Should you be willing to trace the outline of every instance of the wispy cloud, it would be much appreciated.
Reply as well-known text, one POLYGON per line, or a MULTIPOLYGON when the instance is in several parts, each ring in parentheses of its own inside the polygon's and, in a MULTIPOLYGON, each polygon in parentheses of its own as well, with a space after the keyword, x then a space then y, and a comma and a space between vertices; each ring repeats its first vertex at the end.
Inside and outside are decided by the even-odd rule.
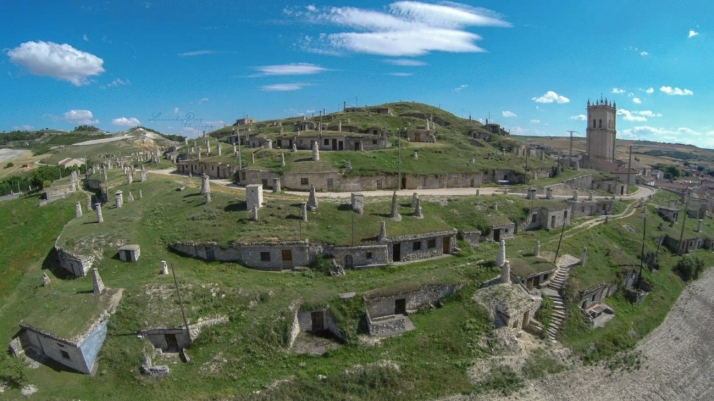
POLYGON ((329 70, 318 65, 306 63, 292 63, 290 64, 262 66, 254 68, 260 73, 251 76, 253 77, 264 76, 302 75, 312 75, 324 72, 329 70))
POLYGON ((625 89, 617 88, 613 88, 612 91, 613 94, 622 94, 626 92, 626 90, 625 89))
POLYGON ((503 20, 501 15, 489 10, 452 2, 443 2, 439 4, 432 4, 415 1, 398 1, 390 4, 385 12, 353 7, 326 7, 320 8, 313 6, 285 9, 284 13, 301 21, 350 28, 348 32, 321 34, 318 38, 306 37, 302 44, 306 50, 320 53, 342 51, 390 56, 416 56, 438 51, 445 52, 480 52, 485 51, 475 44, 481 37, 465 29, 469 27, 511 27, 509 23, 503 20))
POLYGON ((138 126, 141 124, 139 120, 138 119, 133 117, 129 118, 123 117, 119 117, 121 118, 116 118, 112 120, 112 124, 115 125, 125 127, 133 127, 138 126))
POLYGON ((310 86, 310 84, 304 83, 288 83, 284 84, 280 84, 266 85, 261 87, 261 90, 266 91, 293 91, 300 90, 307 86, 310 86))
POLYGON ((210 101, 209 100, 209 98, 205 97, 203 98, 202 98, 198 100, 198 104, 202 104, 202 103, 210 101))
POLYGON ((506 110, 507 111, 502 111, 502 116, 506 118, 515 117, 517 117, 518 116, 514 113, 510 111, 506 110))
POLYGON ((587 117, 587 116, 583 114, 578 114, 580 115, 572 116, 569 118, 572 120, 586 121, 587 117))
POLYGON ((688 38, 692 38, 699 35, 699 33, 693 30, 690 30, 688 34, 688 38))
POLYGON ((128 85, 131 85, 131 82, 127 79, 128 80, 123 80, 119 78, 117 78, 108 84, 99 86, 101 89, 105 89, 111 87, 116 87, 128 85))
POLYGON ((19 126, 14 126, 13 128, 14 130, 29 131, 33 129, 34 128, 32 125, 28 125, 27 124, 19 126))
POLYGON ((468 86, 467 84, 463 84, 453 90, 458 92, 462 91, 464 88, 465 90, 468 86))
POLYGON ((537 119, 531 119, 530 122, 534 124, 539 124, 541 121, 537 119))
POLYGON ((635 128, 619 131, 617 135, 631 139, 645 139, 654 140, 662 142, 679 143, 692 143, 701 145, 703 133, 687 127, 680 127, 676 129, 660 128, 645 125, 633 127, 635 128))
POLYGON ((651 87, 645 90, 645 91, 648 95, 654 93, 654 88, 651 87))
POLYGON ((642 103, 641 99, 640 99, 636 97, 635 97, 631 100, 636 104, 640 104, 642 103))
POLYGON ((681 89, 677 87, 665 86, 660 87, 660 91, 668 95, 683 96, 688 96, 693 95, 693 91, 692 91, 688 89, 681 89))
POLYGON ((183 57, 187 57, 198 56, 215 54, 215 51, 211 50, 199 50, 197 51, 191 51, 177 54, 179 55, 177 56, 183 57))
POLYGON ((6 52, 12 63, 26 68, 32 75, 50 76, 60 80, 68 81, 77 86, 85 85, 89 83, 88 77, 100 74, 104 72, 102 59, 92 54, 78 50, 68 44, 61 44, 41 41, 35 42, 29 41, 6 52))
POLYGON ((647 56, 649 53, 647 51, 643 51, 639 54, 642 56, 647 56))
POLYGON ((420 66, 424 66, 428 63, 418 60, 410 59, 406 59, 400 58, 402 59, 387 59, 383 61, 385 62, 393 65, 400 66, 411 66, 415 67, 420 66))
POLYGON ((388 75, 398 77, 406 77, 413 76, 413 73, 403 72, 393 72, 388 74, 388 75))
POLYGON ((562 104, 571 102, 567 97, 559 95, 553 91, 547 91, 543 96, 537 97, 532 98, 532 100, 538 103, 555 103, 562 104))
POLYGON ((87 34, 83 34, 83 39, 85 42, 89 42, 89 39, 87 34))
POLYGON ((625 121, 631 121, 642 122, 647 121, 647 118, 662 117, 662 114, 652 112, 651 110, 635 111, 631 111, 624 109, 620 109, 616 112, 618 116, 622 116, 625 121))

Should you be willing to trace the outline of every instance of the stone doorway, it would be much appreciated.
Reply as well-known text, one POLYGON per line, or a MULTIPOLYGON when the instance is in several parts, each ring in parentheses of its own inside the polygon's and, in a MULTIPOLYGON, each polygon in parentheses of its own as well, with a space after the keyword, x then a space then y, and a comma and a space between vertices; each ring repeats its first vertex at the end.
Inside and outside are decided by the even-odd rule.
POLYGON ((327 181, 327 187, 328 191, 333 191, 334 187, 334 180, 332 178, 328 178, 327 181))
POLYGON ((354 264, 352 255, 346 255, 345 258, 345 269, 352 269, 354 268, 354 264))
POLYGON ((400 189, 406 189, 407 183, 407 179, 406 177, 402 177, 401 181, 401 185, 400 189))
POLYGON ((406 315, 406 300, 407 299, 404 298, 400 299, 396 299, 395 302, 395 310, 394 314, 397 315, 406 315))
POLYGON ((392 258, 394 262, 399 262, 401 259, 401 248, 399 243, 395 243, 397 244, 393 244, 393 253, 392 258))
POLYGON ((312 330, 313 332, 317 331, 320 331, 325 329, 324 324, 324 312, 322 311, 313 311, 311 314, 311 318, 312 330))
POLYGON ((444 237, 443 239, 442 252, 443 254, 447 254, 450 253, 450 237, 444 237))
POLYGON ((206 247, 205 250, 206 256, 206 260, 209 261, 214 261, 215 259, 215 252, 213 248, 214 247, 206 247))
POLYGON ((177 339, 175 334, 165 334, 165 339, 167 346, 167 352, 179 352, 179 348, 177 339))
POLYGON ((493 237, 495 242, 500 242, 500 229, 495 229, 494 232, 493 237))
POLYGON ((331 146, 332 150, 337 150, 337 139, 332 139, 332 141, 331 146))

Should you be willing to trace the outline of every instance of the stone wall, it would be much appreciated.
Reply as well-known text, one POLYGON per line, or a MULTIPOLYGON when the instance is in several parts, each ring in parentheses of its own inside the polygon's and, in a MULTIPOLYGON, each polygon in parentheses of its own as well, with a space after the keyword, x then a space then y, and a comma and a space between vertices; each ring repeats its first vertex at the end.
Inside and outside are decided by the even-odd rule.
POLYGON ((541 208, 538 212, 537 222, 541 229, 550 230, 561 228, 563 224, 568 225, 570 224, 571 212, 569 206, 564 205, 562 208, 552 209, 541 208))
POLYGON ((415 312, 423 305, 434 302, 454 293, 460 289, 463 285, 449 284, 439 284, 435 285, 426 285, 415 291, 368 299, 365 295, 365 302, 368 313, 372 320, 382 317, 393 315, 395 314, 395 302, 399 299, 405 299, 406 305, 406 312, 411 313, 415 312))
POLYGON ((592 306, 592 305, 602 303, 607 296, 613 295, 609 293, 609 286, 606 284, 601 284, 593 288, 580 292, 576 297, 576 302, 581 308, 585 310, 592 306))
POLYGON ((154 347, 165 351, 169 348, 166 339, 166 334, 171 334, 175 335, 179 349, 187 348, 191 343, 191 339, 185 328, 154 328, 140 331, 140 334, 144 335, 151 343, 154 347))
POLYGON ((187 160, 181 161, 177 164, 177 172, 183 174, 188 174, 190 173, 195 176, 206 174, 212 178, 228 179, 232 178, 237 168, 237 159, 236 162, 236 166, 233 166, 219 162, 215 162, 192 160, 187 160))
POLYGON ((91 268, 93 263, 95 262, 95 257, 92 255, 77 255, 73 254, 61 247, 55 246, 55 247, 59 260, 61 266, 70 272, 76 277, 81 277, 86 275, 91 268))
POLYGON ((481 232, 477 230, 473 231, 459 231, 458 234, 459 239, 463 240, 467 243, 473 248, 477 247, 479 243, 481 235, 481 232))
POLYGON ((342 333, 337 326, 329 309, 318 309, 314 311, 300 312, 296 313, 296 318, 300 331, 311 332, 315 329, 313 328, 312 313, 314 312, 323 312, 323 329, 329 331, 338 338, 343 339, 344 337, 342 333))
POLYGON ((402 333, 407 330, 407 325, 408 317, 401 315, 391 316, 387 318, 380 318, 372 319, 367 311, 367 324, 370 335, 377 336, 388 336, 402 333))
POLYGON ((179 253, 209 261, 217 260, 227 262, 236 262, 248 267, 263 270, 274 270, 293 269, 294 267, 310 265, 315 259, 315 250, 311 248, 307 241, 290 241, 274 243, 235 243, 224 249, 218 246, 215 242, 199 243, 177 243, 170 245, 170 249, 179 253), (288 256, 288 251, 292 260, 283 260, 283 255, 288 256))
POLYGON ((336 262, 345 268, 350 268, 346 258, 351 255, 352 261, 352 267, 356 270, 374 267, 383 267, 390 263, 388 246, 384 244, 376 244, 374 245, 363 245, 351 247, 329 247, 325 248, 325 253, 329 254, 334 257, 336 262))
POLYGON ((589 200, 575 202, 569 201, 571 208, 571 214, 572 218, 588 217, 593 216, 612 213, 612 207, 613 203, 612 200, 608 200, 598 199, 599 200, 587 201, 589 200))
POLYGON ((391 237, 387 237, 389 256, 389 260, 403 262, 436 257, 444 254, 443 250, 445 238, 448 238, 448 253, 452 252, 456 245, 456 238, 457 230, 453 230, 415 235, 410 235, 391 237), (400 256, 399 260, 395 260, 394 251, 394 246, 399 246, 399 250, 400 256))

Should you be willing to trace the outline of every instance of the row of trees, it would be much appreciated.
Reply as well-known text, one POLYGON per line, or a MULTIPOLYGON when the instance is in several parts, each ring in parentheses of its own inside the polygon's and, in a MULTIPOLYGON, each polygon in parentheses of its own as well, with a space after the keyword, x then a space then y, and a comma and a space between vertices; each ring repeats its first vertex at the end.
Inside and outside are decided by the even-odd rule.
POLYGON ((12 193, 28 191, 31 186, 34 189, 43 189, 54 181, 67 176, 73 171, 77 171, 82 174, 86 171, 86 167, 83 165, 78 168, 77 166, 68 167, 58 166, 42 166, 29 172, 22 174, 13 176, 0 180, 0 197, 12 193))

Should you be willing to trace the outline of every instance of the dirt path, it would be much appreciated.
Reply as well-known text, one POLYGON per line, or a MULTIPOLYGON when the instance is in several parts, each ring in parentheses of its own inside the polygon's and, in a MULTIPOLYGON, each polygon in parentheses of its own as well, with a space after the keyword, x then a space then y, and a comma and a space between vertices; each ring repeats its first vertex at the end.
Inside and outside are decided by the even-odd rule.
MULTIPOLYGON (((714 400, 714 357, 711 346, 714 335, 714 290, 714 268, 710 268, 696 281, 686 288, 662 324, 639 343, 637 349, 643 357, 643 368, 630 372, 612 372, 606 368, 579 366, 541 380, 527 383, 525 391, 501 399, 517 400, 575 400, 579 401, 626 400, 714 400)), ((474 398, 456 396, 450 400, 487 400, 499 398, 492 395, 474 398)))

